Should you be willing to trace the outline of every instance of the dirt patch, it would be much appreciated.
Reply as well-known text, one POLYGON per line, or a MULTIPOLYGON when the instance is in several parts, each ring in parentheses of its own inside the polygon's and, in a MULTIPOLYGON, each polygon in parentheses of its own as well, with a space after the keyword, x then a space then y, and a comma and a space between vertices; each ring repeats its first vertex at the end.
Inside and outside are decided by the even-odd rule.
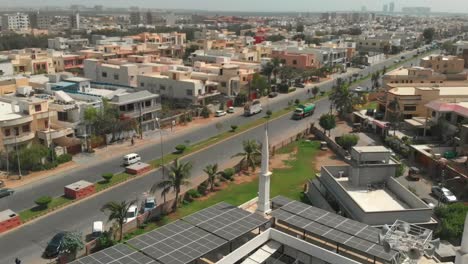
POLYGON ((322 166, 336 166, 347 165, 347 163, 342 160, 332 151, 328 149, 329 150, 324 151, 322 150, 317 154, 315 159, 313 160, 312 161, 314 166, 317 171, 320 171, 322 166))

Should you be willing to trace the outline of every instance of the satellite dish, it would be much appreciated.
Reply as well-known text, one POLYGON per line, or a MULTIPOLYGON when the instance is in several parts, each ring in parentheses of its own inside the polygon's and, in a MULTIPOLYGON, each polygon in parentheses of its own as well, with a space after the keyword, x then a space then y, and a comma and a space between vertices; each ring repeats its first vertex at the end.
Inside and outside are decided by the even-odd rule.
POLYGON ((402 225, 403 230, 405 234, 408 234, 410 230, 410 224, 405 222, 404 222, 402 225))
POLYGON ((419 249, 413 247, 409 249, 407 254, 410 259, 415 260, 419 259, 421 257, 421 253, 419 249))
POLYGON ((440 238, 437 238, 437 239, 430 241, 429 244, 430 245, 434 247, 434 249, 438 249, 440 245, 440 238))
POLYGON ((382 226, 381 233, 382 235, 386 235, 387 233, 390 229, 390 227, 386 224, 382 226))
POLYGON ((424 253, 427 257, 432 258, 434 256, 436 248, 432 244, 428 244, 424 250, 424 253))
POLYGON ((379 234, 378 237, 380 245, 381 244, 383 244, 385 240, 385 236, 383 234, 379 234))
POLYGON ((389 253, 391 250, 392 249, 392 245, 386 240, 385 239, 382 243, 383 249, 384 247, 385 252, 389 253))

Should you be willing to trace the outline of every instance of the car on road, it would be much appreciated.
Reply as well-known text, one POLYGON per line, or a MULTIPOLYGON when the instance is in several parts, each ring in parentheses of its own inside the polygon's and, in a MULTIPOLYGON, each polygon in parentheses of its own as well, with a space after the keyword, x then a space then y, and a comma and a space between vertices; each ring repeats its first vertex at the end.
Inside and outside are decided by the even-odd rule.
POLYGON ((278 93, 276 92, 270 92, 268 95, 269 98, 273 98, 278 96, 278 93))
POLYGON ((435 204, 431 199, 427 198, 422 198, 421 200, 429 206, 427 207, 431 207, 429 208, 434 209, 436 207, 435 204))
POLYGON ((234 107, 230 106, 232 107, 228 107, 227 112, 228 113, 234 113, 235 111, 234 107))
POLYGON ((46 247, 44 251, 44 257, 48 258, 52 258, 57 257, 62 249, 63 245, 63 240, 66 234, 65 232, 59 232, 50 240, 46 247))
POLYGON ((446 203, 453 203, 458 201, 458 200, 454 194, 451 191, 444 187, 437 186, 433 186, 431 189, 432 194, 436 197, 442 201, 446 203))
POLYGON ((103 232, 103 222, 101 221, 94 221, 93 223, 92 232, 91 234, 92 238, 97 238, 101 236, 103 232))
POLYGON ((401 58, 403 61, 406 57, 405 56, 401 56, 401 58))
POLYGON ((137 154, 135 153, 131 153, 126 155, 123 157, 123 164, 127 166, 130 165, 134 164, 141 161, 141 157, 137 154))
POLYGON ((155 207, 156 209, 156 201, 154 197, 148 197, 144 200, 143 205, 143 213, 153 210, 155 207))
POLYGON ((365 65, 358 65, 358 68, 361 69, 365 69, 368 67, 365 65))
POLYGON ((14 194, 14 190, 9 188, 2 188, 4 189, 0 189, 0 198, 6 197, 14 194))
POLYGON ((399 60, 394 60, 394 63, 399 63, 401 61, 399 60))
POLYGON ((215 113, 215 117, 219 117, 224 116, 227 114, 225 111, 221 110, 217 110, 215 113))
POLYGON ((368 89, 364 87, 359 86, 355 88, 354 91, 359 92, 363 92, 368 91, 368 89))
POLYGON ((130 222, 136 219, 138 215, 138 207, 136 205, 131 205, 127 211, 126 216, 124 220, 125 224, 126 223, 130 222))
POLYGON ((295 87, 300 88, 305 88, 305 85, 302 83, 297 83, 296 82, 295 87))

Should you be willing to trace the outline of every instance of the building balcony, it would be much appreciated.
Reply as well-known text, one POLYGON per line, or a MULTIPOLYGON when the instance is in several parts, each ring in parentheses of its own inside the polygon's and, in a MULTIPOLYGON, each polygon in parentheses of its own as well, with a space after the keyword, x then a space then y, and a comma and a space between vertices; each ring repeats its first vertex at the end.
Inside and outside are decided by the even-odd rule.
POLYGON ((74 132, 74 130, 70 128, 65 128, 61 129, 53 129, 47 130, 37 131, 38 138, 39 138, 47 142, 47 141, 56 139, 68 136, 73 134, 74 132))
POLYGON ((31 116, 25 116, 23 117, 22 117, 15 119, 3 121, 0 122, 0 127, 7 127, 16 126, 28 123, 32 121, 33 119, 33 117, 31 116))
POLYGON ((34 139, 35 135, 35 133, 31 132, 27 133, 24 133, 15 137, 16 136, 12 136, 4 137, 3 140, 3 145, 10 145, 23 143, 31 140, 34 139))

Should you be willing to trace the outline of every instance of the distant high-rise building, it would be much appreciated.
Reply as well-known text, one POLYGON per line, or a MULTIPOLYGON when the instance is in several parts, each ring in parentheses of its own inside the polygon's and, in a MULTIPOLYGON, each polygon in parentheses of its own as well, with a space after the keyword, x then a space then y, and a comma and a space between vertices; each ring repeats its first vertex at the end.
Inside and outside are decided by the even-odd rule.
POLYGON ((169 13, 165 18, 166 22, 166 25, 169 26, 175 26, 176 24, 177 18, 174 13, 169 13))
POLYGON ((21 13, 18 13, 14 14, 6 14, 2 15, 1 23, 2 27, 2 30, 14 30, 12 31, 21 30, 25 30, 30 28, 29 15, 27 14, 21 13))
POLYGON ((151 11, 148 11, 146 14, 146 18, 145 20, 146 24, 153 24, 153 13, 152 15, 151 11))
POLYGON ((366 12, 367 11, 367 7, 365 6, 361 6, 361 12, 366 12))
POLYGON ((77 12, 76 12, 70 16, 70 27, 73 29, 80 29, 80 14, 77 12))
POLYGON ((389 12, 392 13, 395 11, 395 3, 394 2, 390 2, 389 7, 389 12))
POLYGON ((139 11, 135 11, 137 12, 131 12, 130 15, 130 24, 132 25, 136 25, 141 24, 141 15, 139 11))
POLYGON ((388 6, 389 5, 385 4, 383 6, 383 12, 386 13, 388 12, 388 6))

